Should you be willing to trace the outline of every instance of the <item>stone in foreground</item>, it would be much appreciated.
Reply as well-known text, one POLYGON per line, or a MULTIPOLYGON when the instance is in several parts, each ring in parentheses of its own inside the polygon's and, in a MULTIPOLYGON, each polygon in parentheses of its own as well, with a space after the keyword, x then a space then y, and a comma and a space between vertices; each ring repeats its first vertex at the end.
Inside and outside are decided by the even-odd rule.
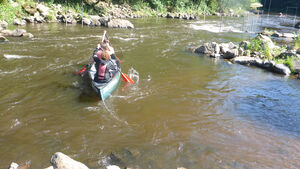
POLYGON ((87 169, 89 168, 85 165, 79 162, 74 160, 68 156, 60 152, 56 152, 51 158, 50 162, 52 165, 54 169, 87 169))

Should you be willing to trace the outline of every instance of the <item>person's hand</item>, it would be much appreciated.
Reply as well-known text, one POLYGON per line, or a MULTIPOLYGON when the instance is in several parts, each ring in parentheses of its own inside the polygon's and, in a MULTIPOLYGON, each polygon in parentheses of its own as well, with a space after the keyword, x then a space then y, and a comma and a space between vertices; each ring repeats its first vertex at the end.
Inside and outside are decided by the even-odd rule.
POLYGON ((97 49, 101 49, 99 48, 101 47, 99 43, 97 46, 97 49))

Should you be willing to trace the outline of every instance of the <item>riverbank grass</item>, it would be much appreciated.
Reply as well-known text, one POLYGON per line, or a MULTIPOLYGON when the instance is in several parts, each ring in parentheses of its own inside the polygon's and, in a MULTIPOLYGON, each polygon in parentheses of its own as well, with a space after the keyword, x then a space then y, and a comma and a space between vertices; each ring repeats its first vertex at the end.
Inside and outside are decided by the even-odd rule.
POLYGON ((22 13, 22 8, 20 4, 18 4, 14 6, 12 4, 5 1, 2 1, 0 4, 0 20, 4 20, 10 24, 13 23, 14 18, 15 18, 20 15, 22 15, 23 11, 22 13))

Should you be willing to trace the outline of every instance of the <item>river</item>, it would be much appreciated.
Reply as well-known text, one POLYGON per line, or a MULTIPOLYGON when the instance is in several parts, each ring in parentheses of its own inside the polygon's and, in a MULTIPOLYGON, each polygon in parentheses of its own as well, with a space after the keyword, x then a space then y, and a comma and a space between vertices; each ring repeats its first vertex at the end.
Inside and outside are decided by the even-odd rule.
MULTIPOLYGON (((122 71, 131 76, 137 83, 130 85, 121 82, 113 95, 104 102, 100 101, 90 87, 82 77, 72 74, 84 66, 98 43, 105 28, 76 25, 57 24, 59 23, 27 25, 26 30, 36 36, 31 40, 20 38, 10 38, 10 43, 0 44, 0 93, 0 168, 5 168, 13 161, 20 163, 31 161, 33 168, 48 167, 51 155, 58 151, 62 152, 94 169, 103 167, 109 163, 107 156, 111 153, 122 159, 121 165, 139 168, 168 168, 185 167, 189 169, 206 168, 300 168, 300 81, 255 68, 243 66, 192 54, 187 50, 191 46, 196 46, 206 42, 232 42, 236 43, 254 36, 251 32, 268 27, 266 20, 271 18, 271 23, 275 23, 275 16, 269 18, 265 16, 262 22, 241 18, 227 18, 207 17, 198 21, 157 18, 144 18, 131 20, 136 28, 132 30, 122 29, 107 29, 108 35, 117 55, 122 61, 122 71)), ((293 31, 293 28, 287 28, 283 31, 293 31)))

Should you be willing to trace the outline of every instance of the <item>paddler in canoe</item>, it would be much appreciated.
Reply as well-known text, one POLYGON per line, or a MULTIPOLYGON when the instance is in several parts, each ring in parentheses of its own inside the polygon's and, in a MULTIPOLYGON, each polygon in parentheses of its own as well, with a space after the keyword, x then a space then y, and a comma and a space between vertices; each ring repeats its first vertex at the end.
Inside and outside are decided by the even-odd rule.
MULTIPOLYGON (((93 81, 91 83, 92 87, 100 98, 103 100, 107 98, 115 89, 116 88, 119 81, 120 77, 126 82, 130 83, 134 83, 127 75, 121 72, 120 64, 120 60, 116 56, 114 52, 114 49, 110 46, 109 41, 108 39, 105 39, 106 35, 106 31, 104 31, 104 34, 102 40, 100 44, 98 44, 96 49, 93 53, 92 57, 87 65, 88 69, 88 74, 89 78, 93 81)), ((77 73, 79 74, 83 74, 85 73, 87 68, 83 68, 77 73)))

